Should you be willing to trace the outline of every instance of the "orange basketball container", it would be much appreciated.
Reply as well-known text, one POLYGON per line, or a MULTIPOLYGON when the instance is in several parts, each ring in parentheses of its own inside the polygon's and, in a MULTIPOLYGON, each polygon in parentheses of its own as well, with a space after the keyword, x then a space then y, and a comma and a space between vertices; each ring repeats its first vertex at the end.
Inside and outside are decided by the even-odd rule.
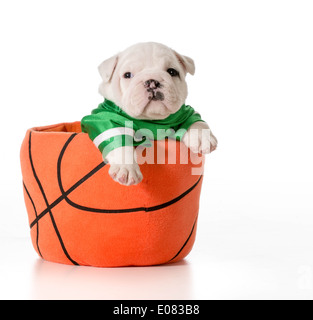
POLYGON ((101 154, 86 134, 81 132, 80 122, 75 122, 31 129, 27 131, 21 150, 21 163, 24 187, 24 195, 29 221, 32 243, 39 256, 46 260, 59 263, 101 267, 143 266, 176 262, 186 257, 191 250, 195 240, 202 178, 203 158, 193 154, 182 144, 173 140, 155 141, 154 146, 146 150, 137 149, 138 161, 144 178, 142 182, 135 186, 123 186, 113 181, 108 173, 109 165, 104 164, 101 154))

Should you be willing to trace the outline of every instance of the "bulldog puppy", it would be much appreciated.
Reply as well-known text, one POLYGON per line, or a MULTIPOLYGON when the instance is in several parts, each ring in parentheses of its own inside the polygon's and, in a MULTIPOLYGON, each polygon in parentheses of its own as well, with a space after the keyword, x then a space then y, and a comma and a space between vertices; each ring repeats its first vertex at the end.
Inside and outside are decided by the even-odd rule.
MULTIPOLYGON (((186 79, 187 72, 194 76, 195 70, 195 64, 191 58, 181 55, 164 45, 156 43, 142 43, 133 46, 105 61, 98 68, 103 81, 99 88, 100 94, 105 98, 112 101, 130 116, 137 119, 152 120, 158 120, 165 119, 178 111, 185 102, 188 94, 186 79)), ((143 178, 139 166, 136 162, 136 154, 134 148, 129 146, 125 146, 113 150, 107 155, 105 160, 110 164, 109 175, 120 184, 127 185, 138 184, 143 178)), ((214 151, 217 146, 217 140, 212 134, 206 122, 196 122, 189 129, 182 140, 193 152, 205 154, 214 151)))

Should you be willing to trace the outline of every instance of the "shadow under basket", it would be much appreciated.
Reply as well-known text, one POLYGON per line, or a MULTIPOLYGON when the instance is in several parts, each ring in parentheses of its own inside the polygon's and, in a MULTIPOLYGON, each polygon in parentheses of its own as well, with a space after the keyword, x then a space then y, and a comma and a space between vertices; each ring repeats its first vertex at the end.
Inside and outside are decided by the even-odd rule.
POLYGON ((81 132, 80 122, 75 122, 31 129, 27 131, 21 150, 21 164, 23 177, 25 201, 29 219, 32 243, 39 256, 46 260, 64 264, 105 267, 140 266, 157 265, 179 261, 188 255, 192 248, 195 240, 204 160, 202 156, 191 153, 185 145, 173 140, 154 141, 154 146, 146 149, 137 148, 138 161, 144 178, 142 182, 135 186, 123 186, 112 180, 108 173, 109 165, 103 162, 102 155, 86 134, 81 132))

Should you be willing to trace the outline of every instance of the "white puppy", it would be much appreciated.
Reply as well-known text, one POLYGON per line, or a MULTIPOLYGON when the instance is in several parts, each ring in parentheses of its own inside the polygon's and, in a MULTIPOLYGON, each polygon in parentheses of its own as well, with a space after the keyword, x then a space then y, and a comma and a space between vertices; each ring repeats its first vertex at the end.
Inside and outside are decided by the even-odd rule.
MULTIPOLYGON (((133 118, 147 120, 162 120, 177 112, 185 102, 188 94, 186 79, 186 73, 195 74, 195 65, 192 59, 181 55, 164 45, 156 43, 142 43, 131 47, 115 56, 103 62, 98 69, 103 80, 98 91, 107 99, 113 102, 133 118)), ((132 146, 123 146, 113 150, 106 155, 104 159, 110 163, 109 173, 113 179, 122 184, 127 185, 138 184, 143 178, 139 167, 136 161, 136 154, 132 146)), ((217 148, 217 140, 211 133, 208 125, 204 122, 194 122, 181 140, 195 153, 209 153, 217 148)))

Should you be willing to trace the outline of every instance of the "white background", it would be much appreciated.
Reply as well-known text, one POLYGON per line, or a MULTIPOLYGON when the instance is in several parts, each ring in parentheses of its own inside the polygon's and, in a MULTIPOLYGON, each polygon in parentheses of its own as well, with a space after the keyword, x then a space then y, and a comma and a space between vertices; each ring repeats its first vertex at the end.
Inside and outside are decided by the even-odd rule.
POLYGON ((228 299, 313 299, 313 181, 312 122, 313 116, 313 2, 304 0, 212 1, 161 0, 154 2, 136 0, 128 1, 79 1, 21 1, 0 1, 0 98, 1 116, 0 269, 0 299, 228 299), (31 246, 27 216, 22 195, 22 180, 19 162, 19 149, 27 128, 31 127, 79 120, 102 101, 97 91, 100 80, 96 67, 105 59, 133 44, 141 41, 155 41, 164 43, 196 60, 197 72, 195 77, 188 77, 190 95, 187 102, 197 109, 208 122, 219 141, 218 151, 208 157, 202 195, 197 240, 193 251, 184 261, 175 265, 144 268, 105 269, 63 266, 40 260, 31 246))

